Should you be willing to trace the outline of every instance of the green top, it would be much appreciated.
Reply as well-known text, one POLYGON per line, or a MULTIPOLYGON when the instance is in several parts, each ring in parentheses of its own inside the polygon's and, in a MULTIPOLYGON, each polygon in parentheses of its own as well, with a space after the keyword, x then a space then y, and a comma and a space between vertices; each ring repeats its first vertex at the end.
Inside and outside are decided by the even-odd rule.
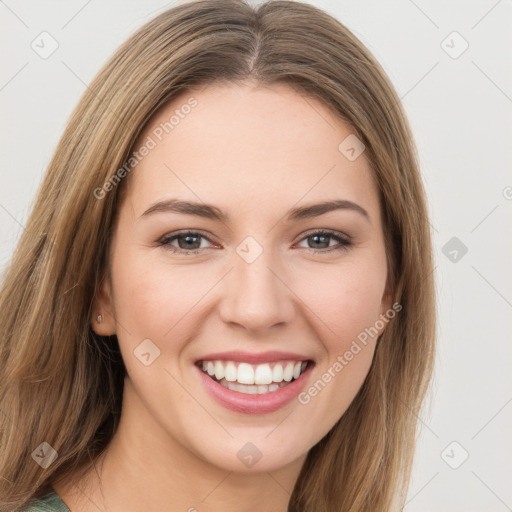
POLYGON ((53 489, 52 491, 23 508, 20 512, 70 512, 70 510, 53 489))

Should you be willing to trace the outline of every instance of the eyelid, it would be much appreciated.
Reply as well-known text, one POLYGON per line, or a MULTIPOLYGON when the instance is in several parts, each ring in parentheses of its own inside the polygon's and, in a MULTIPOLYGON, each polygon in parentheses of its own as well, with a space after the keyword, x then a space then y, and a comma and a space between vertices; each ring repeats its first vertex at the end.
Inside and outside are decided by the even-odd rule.
POLYGON ((190 250, 181 249, 170 245, 170 242, 173 241, 181 236, 192 235, 198 235, 206 240, 213 245, 219 245, 214 241, 210 235, 203 231, 199 229, 183 229, 185 230, 180 230, 166 234, 157 240, 157 243, 161 246, 173 252, 177 253, 181 253, 192 254, 196 253, 208 248, 202 248, 190 250))
MULTIPOLYGON (((318 254, 339 250, 345 250, 352 245, 352 238, 344 233, 329 229, 323 228, 316 228, 302 233, 296 244, 310 237, 318 234, 338 240, 338 244, 333 246, 328 246, 327 248, 319 249, 304 247, 300 248, 318 254)), ((172 252, 180 254, 193 254, 198 253, 205 249, 209 249, 210 247, 187 250, 176 247, 170 245, 170 243, 181 236, 192 235, 198 235, 214 245, 220 245, 213 241, 209 234, 199 229, 185 229, 169 233, 161 237, 157 242, 161 246, 166 248, 172 252)))
POLYGON ((330 229, 324 228, 316 228, 307 231, 301 234, 301 238, 299 240, 312 236, 316 234, 323 234, 328 235, 333 237, 337 237, 347 242, 351 242, 351 237, 345 233, 330 229))
POLYGON ((338 244, 333 246, 329 246, 323 249, 318 249, 305 247, 301 247, 301 249, 305 249, 307 251, 319 254, 323 253, 327 253, 332 251, 343 250, 347 250, 353 243, 352 239, 349 235, 335 230, 323 228, 317 228, 305 232, 301 236, 297 243, 301 242, 306 239, 315 235, 322 235, 333 239, 338 240, 338 244))

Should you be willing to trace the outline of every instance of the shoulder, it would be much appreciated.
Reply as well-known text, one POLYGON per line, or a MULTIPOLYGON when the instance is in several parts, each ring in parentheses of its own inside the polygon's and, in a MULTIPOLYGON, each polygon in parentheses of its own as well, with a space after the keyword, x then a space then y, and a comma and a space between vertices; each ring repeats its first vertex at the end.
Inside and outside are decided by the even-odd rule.
POLYGON ((55 491, 52 491, 47 494, 41 498, 37 499, 20 510, 19 512, 70 512, 70 510, 61 499, 55 491))

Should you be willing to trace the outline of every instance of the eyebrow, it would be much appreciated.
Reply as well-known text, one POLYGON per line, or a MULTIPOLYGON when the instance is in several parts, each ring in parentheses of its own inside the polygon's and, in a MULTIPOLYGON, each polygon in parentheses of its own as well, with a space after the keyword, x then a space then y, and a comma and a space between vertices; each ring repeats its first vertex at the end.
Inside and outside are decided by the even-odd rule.
MULTIPOLYGON (((146 217, 156 213, 178 213, 198 216, 226 223, 229 219, 229 215, 217 207, 209 204, 175 199, 166 199, 168 200, 159 201, 146 210, 140 217, 146 217)), ((338 199, 294 208, 289 211, 287 215, 287 220, 290 221, 315 217, 336 210, 350 210, 359 213, 369 221, 370 219, 368 212, 358 204, 348 200, 338 199)))

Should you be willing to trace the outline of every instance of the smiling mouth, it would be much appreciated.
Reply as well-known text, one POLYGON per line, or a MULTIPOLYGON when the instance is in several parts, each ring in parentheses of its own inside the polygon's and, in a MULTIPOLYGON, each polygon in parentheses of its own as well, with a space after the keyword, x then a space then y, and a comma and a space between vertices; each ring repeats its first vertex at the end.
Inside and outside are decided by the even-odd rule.
POLYGON ((304 361, 296 361, 290 360, 259 364, 251 364, 243 362, 218 360, 200 360, 196 364, 205 374, 225 388, 245 394, 264 394, 276 391, 279 389, 288 385, 295 380, 299 378, 310 365, 314 364, 312 360, 304 361))

